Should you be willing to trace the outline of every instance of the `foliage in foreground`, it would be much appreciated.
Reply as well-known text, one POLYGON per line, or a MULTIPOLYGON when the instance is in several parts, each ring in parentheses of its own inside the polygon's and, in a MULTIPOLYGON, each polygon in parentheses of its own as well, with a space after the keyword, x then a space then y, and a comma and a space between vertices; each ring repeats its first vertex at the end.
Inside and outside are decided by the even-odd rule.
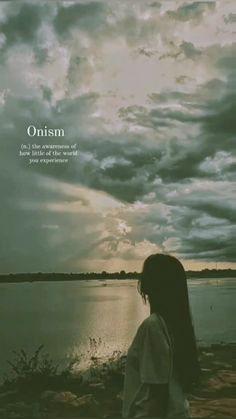
POLYGON ((8 390, 15 390, 21 393, 26 393, 29 395, 36 394, 46 390, 69 390, 83 393, 83 387, 86 387, 86 383, 91 382, 101 382, 105 384, 111 382, 116 382, 116 386, 120 386, 123 379, 123 375, 125 362, 125 357, 121 351, 115 351, 106 359, 98 356, 99 350, 102 344, 101 339, 89 338, 89 344, 88 355, 89 366, 85 372, 80 367, 80 362, 83 356, 81 355, 71 359, 62 367, 54 362, 44 350, 44 346, 40 345, 32 355, 27 354, 25 350, 13 351, 14 356, 12 360, 8 361, 10 368, 9 374, 5 375, 3 384, 0 388, 0 392, 8 390))
MULTIPOLYGON (((61 417, 67 418, 84 417, 119 417, 121 413, 125 357, 119 351, 115 352, 106 361, 99 356, 101 342, 90 338, 90 366, 89 373, 86 377, 80 368, 75 375, 74 361, 70 362, 65 368, 61 369, 43 352, 43 346, 39 347, 31 357, 23 350, 14 353, 14 359, 9 362, 11 373, 5 380, 4 386, 0 387, 0 419, 37 419, 61 417)), ((235 345, 213 345, 208 348, 200 348, 200 356, 203 369, 203 380, 202 385, 190 398, 192 411, 196 417, 212 417, 213 413, 224 412, 225 416, 235 418, 235 411, 232 403, 234 392, 233 383, 235 379, 235 345)))
MULTIPOLYGON (((7 390, 14 389, 18 391, 31 393, 38 392, 51 388, 58 389, 68 384, 68 381, 73 381, 73 375, 72 373, 74 364, 79 363, 78 359, 70 360, 64 368, 59 368, 59 365, 54 362, 47 353, 44 352, 44 346, 40 345, 32 355, 27 354, 25 350, 13 351, 14 356, 13 360, 7 362, 10 367, 10 372, 4 376, 4 380, 2 389, 7 390)), ((82 377, 78 374, 76 378, 77 385, 82 381, 82 377)))

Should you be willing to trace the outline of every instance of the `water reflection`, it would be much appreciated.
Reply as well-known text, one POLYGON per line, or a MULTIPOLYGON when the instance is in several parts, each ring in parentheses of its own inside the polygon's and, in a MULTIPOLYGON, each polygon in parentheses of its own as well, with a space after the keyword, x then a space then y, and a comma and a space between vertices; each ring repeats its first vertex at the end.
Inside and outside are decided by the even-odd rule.
MULTIPOLYGON (((105 282, 99 281, 91 281, 46 283, 0 284, 0 306, 1 330, 0 367, 6 368, 6 359, 10 359, 12 350, 24 348, 28 351, 34 351, 40 344, 44 344, 47 351, 56 359, 61 359, 70 354, 87 353, 89 346, 89 336, 97 340, 101 339, 100 352, 109 354, 116 350, 125 350, 131 341, 138 325, 149 313, 149 308, 143 304, 142 300, 137 291, 137 281, 109 280, 105 282)), ((189 282, 190 297, 197 338, 206 342, 226 341, 224 342, 236 341, 236 335, 234 321, 236 313, 235 302, 236 279, 194 279, 189 282)))

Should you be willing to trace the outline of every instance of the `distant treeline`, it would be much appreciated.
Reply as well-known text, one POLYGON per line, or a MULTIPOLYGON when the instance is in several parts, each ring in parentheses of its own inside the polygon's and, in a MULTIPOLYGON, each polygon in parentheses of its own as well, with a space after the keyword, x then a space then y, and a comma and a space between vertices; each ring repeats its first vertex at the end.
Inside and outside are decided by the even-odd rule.
MULTIPOLYGON (((16 283, 20 282, 51 281, 67 281, 88 280, 92 280, 96 279, 99 280, 114 279, 118 280, 125 279, 136 279, 140 278, 141 273, 135 272, 127 272, 123 271, 110 273, 105 271, 99 273, 95 272, 81 273, 44 273, 40 272, 36 273, 26 273, 10 274, 0 275, 0 282, 16 283)), ((205 269, 200 271, 187 271, 187 278, 223 278, 236 277, 236 270, 230 269, 205 269)))

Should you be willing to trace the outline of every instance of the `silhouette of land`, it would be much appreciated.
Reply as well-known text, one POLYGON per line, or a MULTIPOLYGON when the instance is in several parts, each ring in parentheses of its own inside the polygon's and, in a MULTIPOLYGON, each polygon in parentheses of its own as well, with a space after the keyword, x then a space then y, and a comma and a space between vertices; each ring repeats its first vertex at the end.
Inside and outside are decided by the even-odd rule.
MULTIPOLYGON (((110 273, 105 271, 98 273, 99 272, 76 273, 44 273, 40 272, 36 273, 28 273, 6 274, 0 275, 0 283, 9 283, 32 282, 36 282, 40 281, 44 282, 53 281, 67 281, 90 280, 108 280, 106 279, 120 280, 139 279, 141 274, 138 272, 126 272, 123 270, 119 272, 114 272, 110 273)), ((236 269, 204 269, 200 271, 187 271, 187 279, 202 278, 236 278, 236 269)))

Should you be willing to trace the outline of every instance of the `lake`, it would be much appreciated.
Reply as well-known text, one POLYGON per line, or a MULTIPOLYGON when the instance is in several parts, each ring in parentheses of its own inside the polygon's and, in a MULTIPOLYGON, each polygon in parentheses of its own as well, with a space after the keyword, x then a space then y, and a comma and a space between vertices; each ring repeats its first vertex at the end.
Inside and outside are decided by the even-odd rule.
MULTIPOLYGON (((94 338, 98 344, 96 349, 98 356, 111 354, 115 350, 125 351, 130 343, 140 322, 149 314, 148 306, 143 304, 142 300, 137 291, 137 282, 133 280, 109 280, 105 281, 89 280, 91 281, 43 282, 12 284, 0 284, 0 307, 1 329, 0 369, 5 372, 7 365, 6 360, 12 358, 12 350, 17 350, 23 348, 31 353, 41 344, 45 345, 45 350, 56 360, 60 360, 66 357, 75 356, 82 352, 85 356, 96 347, 90 345, 89 338, 94 338)), ((236 309, 235 301, 236 287, 236 278, 228 279, 200 279, 188 280, 189 293, 196 335, 198 340, 207 344, 221 342, 236 342, 236 331, 235 327, 236 309)))

